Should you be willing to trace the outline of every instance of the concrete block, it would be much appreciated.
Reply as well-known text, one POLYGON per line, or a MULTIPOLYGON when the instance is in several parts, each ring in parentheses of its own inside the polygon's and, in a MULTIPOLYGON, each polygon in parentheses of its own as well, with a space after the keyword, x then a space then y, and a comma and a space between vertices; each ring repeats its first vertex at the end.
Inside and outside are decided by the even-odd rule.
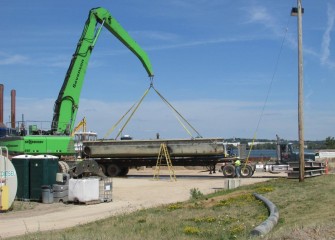
POLYGON ((239 187, 241 184, 241 179, 226 179, 224 183, 224 188, 227 189, 233 189, 239 187))

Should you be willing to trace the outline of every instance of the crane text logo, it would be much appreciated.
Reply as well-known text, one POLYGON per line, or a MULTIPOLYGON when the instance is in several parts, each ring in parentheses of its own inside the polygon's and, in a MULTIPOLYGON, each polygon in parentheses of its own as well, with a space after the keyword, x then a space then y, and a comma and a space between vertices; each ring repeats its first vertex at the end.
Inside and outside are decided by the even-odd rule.
POLYGON ((26 141, 25 142, 25 143, 30 144, 41 144, 45 142, 41 140, 28 140, 26 141))
POLYGON ((75 81, 73 85, 73 88, 76 88, 80 73, 81 73, 82 67, 84 63, 84 59, 82 59, 80 63, 79 67, 75 81))

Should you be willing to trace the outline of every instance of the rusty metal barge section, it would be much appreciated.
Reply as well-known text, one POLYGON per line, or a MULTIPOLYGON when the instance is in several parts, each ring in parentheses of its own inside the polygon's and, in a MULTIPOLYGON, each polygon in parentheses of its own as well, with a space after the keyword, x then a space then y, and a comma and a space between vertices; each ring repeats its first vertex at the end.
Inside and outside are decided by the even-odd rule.
POLYGON ((225 148, 223 143, 224 139, 220 138, 198 138, 194 139, 167 139, 145 140, 108 140, 88 141, 83 143, 83 153, 85 157, 98 158, 116 158, 143 157, 156 157, 158 156, 161 144, 166 144, 171 157, 182 157, 219 156, 217 155, 225 156, 225 148))

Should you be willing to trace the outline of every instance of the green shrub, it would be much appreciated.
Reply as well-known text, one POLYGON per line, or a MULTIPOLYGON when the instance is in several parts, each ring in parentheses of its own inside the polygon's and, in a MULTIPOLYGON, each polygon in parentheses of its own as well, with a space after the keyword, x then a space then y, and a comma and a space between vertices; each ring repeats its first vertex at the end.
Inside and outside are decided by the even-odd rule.
POLYGON ((190 190, 191 200, 198 200, 203 198, 204 196, 204 194, 197 188, 193 188, 190 190))

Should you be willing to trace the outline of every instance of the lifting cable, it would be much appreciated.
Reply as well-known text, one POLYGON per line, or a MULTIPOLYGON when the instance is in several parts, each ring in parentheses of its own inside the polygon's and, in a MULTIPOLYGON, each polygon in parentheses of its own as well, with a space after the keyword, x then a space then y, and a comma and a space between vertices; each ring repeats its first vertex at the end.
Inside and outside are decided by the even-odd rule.
POLYGON ((202 138, 202 137, 198 131, 181 115, 165 98, 157 91, 155 87, 153 87, 153 88, 157 94, 163 101, 164 102, 179 116, 176 116, 177 119, 183 127, 188 134, 193 138, 192 134, 191 133, 183 123, 181 120, 182 119, 194 132, 198 134, 198 136, 196 137, 202 138))
POLYGON ((135 102, 128 111, 114 124, 110 130, 108 130, 108 132, 104 135, 103 139, 106 139, 114 130, 117 126, 124 118, 133 108, 136 104, 135 102))
POLYGON ((287 34, 288 29, 289 17, 288 19, 284 35, 282 41, 280 49, 278 56, 276 60, 275 68, 271 79, 270 83, 265 100, 264 104, 262 108, 261 112, 257 125, 253 138, 248 154, 246 162, 243 168, 243 170, 244 170, 249 161, 249 159, 257 134, 260 124, 261 121, 264 114, 265 109, 271 90, 275 76, 277 72, 279 63, 279 59, 280 59, 284 44, 287 34))
POLYGON ((131 110, 135 107, 131 114, 128 118, 123 126, 122 126, 117 135, 114 139, 116 140, 120 135, 121 133, 129 122, 131 118, 134 114, 143 100, 145 98, 152 86, 152 84, 149 85, 151 86, 147 89, 146 90, 141 98, 136 105, 136 101, 127 111, 112 127, 109 131, 105 134, 103 139, 106 139, 115 129, 118 125, 128 114, 131 110))
POLYGON ((140 101, 139 101, 134 109, 125 123, 119 131, 115 138, 115 140, 118 138, 126 126, 129 122, 132 117, 142 102, 143 100, 147 95, 152 86, 150 84, 150 86, 145 92, 141 98, 140 101))
POLYGON ((141 98, 138 102, 138 104, 134 103, 128 111, 119 119, 105 135, 103 139, 105 139, 114 131, 117 126, 125 117, 130 112, 133 108, 133 110, 123 126, 121 128, 115 138, 115 140, 118 138, 134 114, 149 92, 152 87, 157 94, 162 100, 164 102, 175 112, 175 115, 177 119, 182 126, 185 130, 191 137, 192 138, 194 138, 190 131, 187 128, 183 122, 184 121, 198 136, 196 137, 202 138, 202 137, 198 131, 178 112, 167 100, 167 99, 163 97, 153 85, 153 79, 151 76, 150 81, 150 85, 141 98))

